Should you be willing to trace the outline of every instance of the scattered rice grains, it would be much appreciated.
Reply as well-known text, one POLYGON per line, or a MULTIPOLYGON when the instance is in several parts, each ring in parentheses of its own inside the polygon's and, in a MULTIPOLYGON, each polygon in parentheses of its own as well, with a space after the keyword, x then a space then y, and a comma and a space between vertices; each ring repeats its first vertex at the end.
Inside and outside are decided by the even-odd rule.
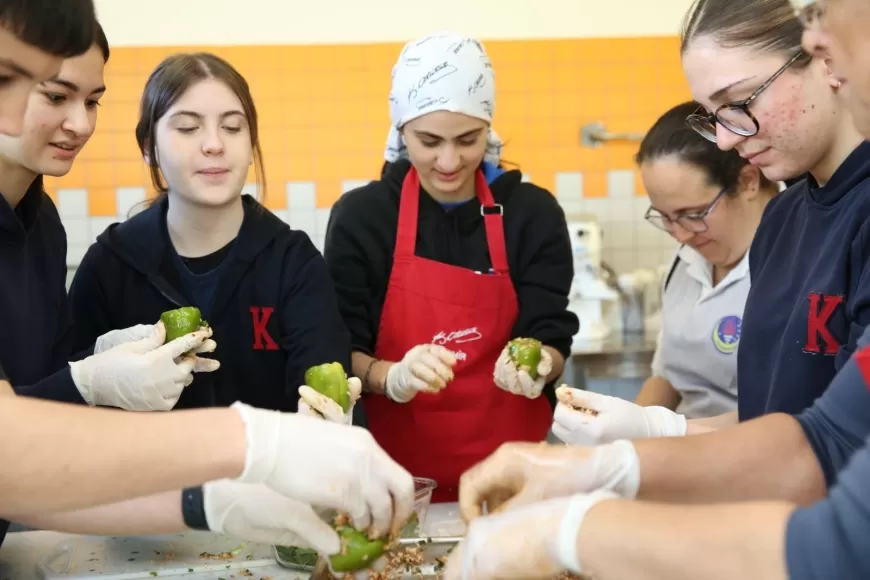
MULTIPOLYGON (((359 571, 355 573, 347 573, 339 577, 334 576, 329 570, 325 560, 319 560, 310 578, 312 580, 359 580, 363 577, 367 580, 395 580, 408 577, 417 579, 432 578, 434 576, 424 574, 421 567, 426 563, 423 546, 408 546, 390 551, 386 556, 386 566, 381 570, 368 570, 368 576, 362 576, 367 571, 359 571)), ((590 577, 576 575, 569 572, 564 572, 551 580, 594 580, 590 577)), ((446 563, 447 555, 439 558, 435 565, 436 571, 434 578, 440 580, 442 576, 441 571, 446 563)))
POLYGON ((593 416, 598 416, 600 412, 579 405, 574 401, 571 388, 564 384, 556 389, 557 400, 562 403, 567 405, 580 412, 593 416))
MULTIPOLYGON (((364 578, 368 580, 394 580, 407 577, 419 579, 426 578, 432 578, 432 575, 424 575, 422 567, 427 564, 424 545, 400 546, 394 543, 388 546, 383 568, 378 570, 363 570, 352 573, 346 573, 339 577, 333 576, 325 559, 319 558, 309 580, 360 580, 364 578)), ((436 573, 434 577, 438 580, 442 578, 442 571, 450 552, 438 558, 434 565, 436 573)), ((595 580, 587 576, 579 576, 565 571, 551 580, 595 580)), ((346 514, 337 514, 332 523, 337 527, 348 525, 351 519, 346 514)), ((597 414, 597 412, 586 410, 587 412, 597 414)))

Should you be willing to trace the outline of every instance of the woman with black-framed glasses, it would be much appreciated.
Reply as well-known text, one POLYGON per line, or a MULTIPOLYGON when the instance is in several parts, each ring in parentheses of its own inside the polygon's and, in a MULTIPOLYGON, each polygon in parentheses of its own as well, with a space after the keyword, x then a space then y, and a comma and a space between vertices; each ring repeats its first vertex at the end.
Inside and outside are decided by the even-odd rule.
POLYGON ((555 412, 553 433, 570 444, 598 444, 616 440, 682 435, 725 427, 737 423, 738 386, 737 361, 746 299, 750 288, 748 250, 766 205, 780 188, 734 151, 723 151, 687 126, 684 120, 700 106, 694 101, 675 106, 656 121, 642 141, 636 159, 651 205, 645 217, 652 225, 672 235, 681 244, 663 284, 661 326, 651 373, 633 404, 594 393, 571 392, 584 398, 584 408, 608 409, 600 421, 561 403, 555 412))
POLYGON ((703 107, 685 119, 689 126, 724 150, 735 150, 772 180, 784 180, 808 173, 808 177, 787 189, 769 204, 754 239, 750 256, 751 289, 745 307, 738 366, 740 381, 739 413, 741 421, 774 412, 796 413, 805 410, 824 390, 855 348, 858 339, 870 321, 870 149, 855 128, 839 80, 824 59, 815 59, 801 50, 802 26, 788 0, 697 0, 685 23, 681 50, 684 70, 693 95, 703 107))

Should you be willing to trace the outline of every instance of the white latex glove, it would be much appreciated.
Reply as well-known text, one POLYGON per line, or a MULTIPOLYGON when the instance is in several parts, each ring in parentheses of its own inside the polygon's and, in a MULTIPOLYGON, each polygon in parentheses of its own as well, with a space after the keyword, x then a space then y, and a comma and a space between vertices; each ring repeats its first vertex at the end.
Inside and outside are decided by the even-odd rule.
POLYGON ((84 400, 90 405, 110 406, 135 411, 167 411, 173 408, 185 387, 193 381, 193 372, 210 372, 219 368, 219 362, 211 359, 199 358, 187 353, 199 349, 208 342, 212 332, 209 327, 181 337, 163 346, 165 331, 163 324, 156 324, 152 334, 144 339, 126 343, 70 364, 72 379, 84 400))
POLYGON ((306 385, 300 386, 298 392, 300 397, 298 402, 297 413, 304 415, 322 418, 337 423, 352 425, 354 407, 361 394, 361 381, 355 377, 349 377, 348 382, 350 405, 347 413, 333 400, 306 385))
MULTIPOLYGON (((163 332, 165 337, 165 329, 159 330, 155 327, 164 325, 161 320, 156 325, 140 324, 128 328, 112 330, 98 337, 95 343, 94 354, 99 354, 119 345, 130 342, 140 341, 151 336, 156 332, 163 332)), ((213 352, 216 347, 216 343, 210 339, 205 341, 202 345, 193 351, 195 353, 202 353, 213 352)))
POLYGON ((154 325, 139 324, 128 328, 112 330, 98 337, 94 346, 94 354, 99 354, 121 344, 142 340, 151 336, 155 331, 154 325))
POLYGON ((419 392, 436 393, 443 389, 454 377, 452 369, 456 362, 455 354, 440 345, 426 344, 416 346, 407 352, 401 362, 395 363, 389 368, 385 383, 385 392, 388 398, 400 403, 406 403, 413 399, 419 392))
POLYGON ((508 443, 503 445, 492 455, 463 474, 460 480, 459 501, 463 519, 470 521, 482 515, 484 504, 490 513, 507 510, 549 499, 602 490, 612 491, 624 498, 635 499, 640 485, 640 465, 634 446, 628 441, 618 441, 594 448, 536 443, 508 443))
POLYGON ((534 379, 524 370, 519 370, 509 356, 508 346, 505 346, 495 364, 493 377, 496 385, 507 392, 517 395, 522 395, 530 399, 539 397, 546 383, 546 378, 552 371, 553 360, 551 356, 546 349, 542 349, 540 362, 537 369, 538 378, 534 379))
POLYGON ((311 506, 284 496, 265 485, 240 483, 229 480, 220 480, 203 485, 203 496, 206 518, 211 531, 252 542, 284 546, 293 546, 316 549, 320 554, 331 555, 340 552, 340 540, 335 530, 315 512, 311 506))
POLYGON ((590 494, 582 494, 548 500, 501 513, 478 518, 471 522, 466 536, 449 558, 444 574, 445 580, 493 580, 553 578, 566 571, 579 575, 583 572, 578 553, 577 546, 581 526, 588 510, 599 502, 619 498, 612 491, 600 491, 590 494))
POLYGON ((257 409, 238 402, 231 406, 238 411, 245 425, 248 446, 245 467, 238 481, 248 483, 265 483, 277 492, 307 504, 337 510, 350 516, 356 528, 369 531, 372 536, 380 536, 388 532, 397 533, 413 513, 414 485, 412 476, 381 449, 368 431, 357 427, 338 424, 309 416, 257 409))
POLYGON ((682 436, 686 434, 687 422, 686 417, 663 407, 642 407, 634 403, 619 398, 571 388, 564 385, 555 390, 559 401, 554 415, 553 434, 567 444, 592 446, 621 439, 641 439, 659 437, 682 436))

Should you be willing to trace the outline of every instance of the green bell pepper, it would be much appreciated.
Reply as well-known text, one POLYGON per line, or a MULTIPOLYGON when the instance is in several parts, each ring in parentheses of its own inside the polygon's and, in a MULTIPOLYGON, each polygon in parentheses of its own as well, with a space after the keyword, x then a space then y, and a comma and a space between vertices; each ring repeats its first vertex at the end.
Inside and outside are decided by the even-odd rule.
POLYGON ((333 572, 349 572, 370 567, 384 553, 386 544, 385 540, 371 540, 363 533, 346 525, 338 530, 341 543, 341 551, 337 554, 330 557, 330 564, 333 572))
POLYGON ((161 316, 161 320, 164 324, 166 329, 166 334, 165 343, 168 343, 180 337, 208 326, 207 322, 203 320, 199 309, 195 307, 184 307, 175 310, 164 312, 161 316))
POLYGON ((341 364, 337 362, 319 365, 311 368, 307 370, 304 376, 305 384, 320 393, 328 397, 337 403, 346 414, 350 407, 350 401, 347 376, 341 364))
MULTIPOLYGON (((341 552, 330 557, 330 564, 333 572, 348 572, 368 568, 385 552, 386 541, 382 539, 372 540, 368 538, 366 534, 349 526, 345 525, 337 528, 341 542, 341 552)), ((350 407, 350 399, 347 376, 341 363, 334 362, 318 365, 307 370, 304 377, 306 385, 336 402, 344 412, 348 412, 350 407)))
POLYGON ((537 368, 541 360, 542 343, 536 339, 526 338, 517 338, 512 340, 508 344, 508 355, 518 369, 526 371, 532 379, 536 380, 538 376, 537 368))

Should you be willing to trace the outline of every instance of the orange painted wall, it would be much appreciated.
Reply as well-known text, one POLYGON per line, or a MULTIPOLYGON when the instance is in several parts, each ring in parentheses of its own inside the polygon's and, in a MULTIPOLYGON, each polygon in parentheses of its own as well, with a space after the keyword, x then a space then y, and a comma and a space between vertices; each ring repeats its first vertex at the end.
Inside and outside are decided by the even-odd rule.
MULTIPOLYGON (((495 128, 507 143, 504 159, 518 164, 538 184, 552 191, 556 172, 583 171, 585 198, 607 196, 606 170, 632 168, 637 143, 611 143, 599 149, 582 148, 579 143, 579 127, 590 121, 604 121, 610 131, 643 131, 666 109, 689 97, 680 66, 677 38, 590 39, 486 42, 497 76, 497 103, 495 128)), ((201 47, 228 59, 245 75, 251 85, 260 115, 267 184, 272 190, 266 204, 274 209, 285 209, 284 184, 289 181, 315 181, 319 207, 329 207, 340 194, 340 181, 373 178, 379 173, 389 120, 387 99, 391 69, 402 45, 396 44, 322 46, 241 46, 201 47)), ((192 48, 157 47, 114 49, 107 71, 107 92, 100 109, 98 130, 69 175, 48 182, 50 192, 59 187, 88 189, 92 216, 115 216, 115 188, 150 185, 133 136, 139 100, 147 76, 165 55, 192 48)))

